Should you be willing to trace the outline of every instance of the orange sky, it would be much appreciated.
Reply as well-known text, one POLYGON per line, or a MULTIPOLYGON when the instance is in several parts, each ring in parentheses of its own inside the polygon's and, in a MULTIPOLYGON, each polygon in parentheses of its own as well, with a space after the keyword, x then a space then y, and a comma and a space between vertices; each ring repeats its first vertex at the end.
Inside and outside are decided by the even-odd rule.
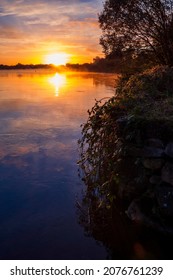
POLYGON ((102 9, 102 0, 20 0, 0 0, 0 38, 1 42, 0 47, 0 64, 6 64, 10 65, 19 63, 30 64, 45 63, 45 57, 50 54, 57 53, 68 53, 69 62, 74 63, 92 62, 92 61, 95 56, 103 56, 101 47, 99 44, 99 40, 101 33, 98 23, 98 14, 102 9))

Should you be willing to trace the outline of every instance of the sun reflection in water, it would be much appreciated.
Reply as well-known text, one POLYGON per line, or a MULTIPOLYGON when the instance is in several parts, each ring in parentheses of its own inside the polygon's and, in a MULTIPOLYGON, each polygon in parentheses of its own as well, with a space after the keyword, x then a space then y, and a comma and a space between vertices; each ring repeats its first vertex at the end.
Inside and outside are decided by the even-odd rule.
POLYGON ((58 97, 59 95, 59 91, 62 86, 66 83, 66 77, 67 76, 63 75, 57 73, 52 77, 51 77, 48 79, 50 83, 54 86, 55 90, 55 96, 58 97))

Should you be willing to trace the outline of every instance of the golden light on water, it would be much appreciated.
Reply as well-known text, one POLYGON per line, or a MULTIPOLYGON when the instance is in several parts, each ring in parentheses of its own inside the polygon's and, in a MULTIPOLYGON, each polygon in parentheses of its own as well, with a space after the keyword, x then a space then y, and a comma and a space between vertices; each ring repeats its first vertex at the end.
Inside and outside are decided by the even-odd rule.
POLYGON ((67 76, 63 75, 57 73, 52 77, 51 77, 48 79, 49 83, 50 83, 54 86, 55 90, 55 96, 59 96, 59 90, 66 82, 66 77, 67 76))
POLYGON ((65 65, 69 60, 69 55, 65 53, 56 53, 52 54, 46 55, 44 60, 46 64, 52 64, 56 66, 63 65, 65 65))

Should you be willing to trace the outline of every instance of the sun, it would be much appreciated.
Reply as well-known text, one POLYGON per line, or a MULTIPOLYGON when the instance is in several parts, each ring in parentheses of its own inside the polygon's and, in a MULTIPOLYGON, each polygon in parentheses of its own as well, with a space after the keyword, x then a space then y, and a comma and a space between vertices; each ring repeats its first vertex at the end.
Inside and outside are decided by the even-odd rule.
POLYGON ((55 54, 50 54, 45 56, 45 63, 48 64, 52 64, 56 66, 63 65, 64 65, 68 62, 69 58, 69 55, 65 53, 53 53, 55 54))

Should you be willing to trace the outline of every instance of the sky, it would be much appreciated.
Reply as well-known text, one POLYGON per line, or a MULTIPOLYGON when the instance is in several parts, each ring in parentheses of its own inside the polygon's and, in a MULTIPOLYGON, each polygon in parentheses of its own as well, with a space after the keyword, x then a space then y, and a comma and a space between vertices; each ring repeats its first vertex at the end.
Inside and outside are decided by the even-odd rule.
POLYGON ((103 8, 102 0, 0 0, 0 64, 13 65, 19 63, 28 64, 47 63, 46 58, 48 55, 62 53, 68 54, 68 62, 73 63, 77 63, 92 62, 93 58, 97 56, 103 56, 102 50, 99 44, 99 40, 101 33, 98 22, 98 13, 100 13, 103 8))

